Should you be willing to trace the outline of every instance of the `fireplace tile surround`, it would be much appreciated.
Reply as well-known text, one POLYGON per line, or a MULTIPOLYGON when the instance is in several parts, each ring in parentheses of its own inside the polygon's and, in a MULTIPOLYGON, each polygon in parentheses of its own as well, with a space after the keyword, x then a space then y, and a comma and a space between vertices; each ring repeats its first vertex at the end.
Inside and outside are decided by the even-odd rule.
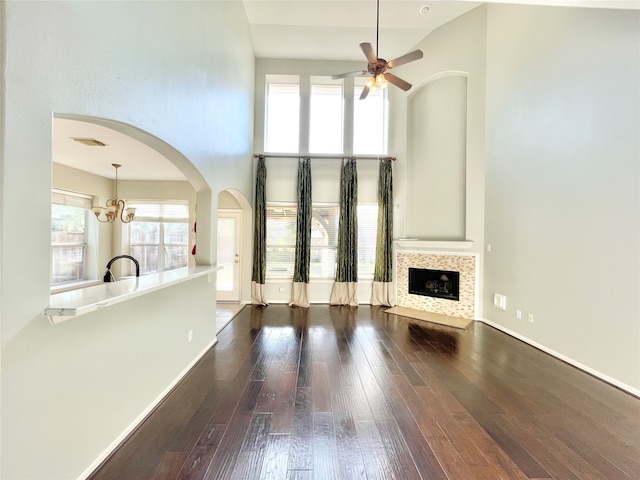
POLYGON ((475 319, 476 300, 478 284, 476 280, 477 270, 477 254, 466 251, 470 248, 472 242, 442 242, 414 241, 410 243, 398 242, 394 242, 396 273, 395 277, 397 305, 418 310, 470 319, 475 319), (460 273, 459 294, 459 301, 417 295, 408 293, 408 274, 409 268, 415 268, 456 271, 460 273))

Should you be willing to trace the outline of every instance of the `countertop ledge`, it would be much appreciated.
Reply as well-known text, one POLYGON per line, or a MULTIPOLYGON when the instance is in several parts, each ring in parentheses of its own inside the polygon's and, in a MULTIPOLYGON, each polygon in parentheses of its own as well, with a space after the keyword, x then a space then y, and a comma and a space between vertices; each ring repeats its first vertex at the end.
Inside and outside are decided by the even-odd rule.
POLYGON ((146 275, 139 277, 126 278, 116 282, 106 283, 50 295, 50 303, 43 313, 53 325, 58 323, 119 303, 174 285, 216 272, 220 268, 214 265, 175 269, 155 274, 146 275))

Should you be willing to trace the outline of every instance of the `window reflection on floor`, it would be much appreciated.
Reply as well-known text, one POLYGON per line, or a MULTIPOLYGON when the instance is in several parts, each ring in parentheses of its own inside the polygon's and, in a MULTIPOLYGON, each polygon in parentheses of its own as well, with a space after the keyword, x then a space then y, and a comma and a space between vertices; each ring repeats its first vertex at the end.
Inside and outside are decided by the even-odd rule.
POLYGON ((240 303, 230 303, 218 302, 216 305, 216 333, 220 332, 231 320, 245 305, 240 303))

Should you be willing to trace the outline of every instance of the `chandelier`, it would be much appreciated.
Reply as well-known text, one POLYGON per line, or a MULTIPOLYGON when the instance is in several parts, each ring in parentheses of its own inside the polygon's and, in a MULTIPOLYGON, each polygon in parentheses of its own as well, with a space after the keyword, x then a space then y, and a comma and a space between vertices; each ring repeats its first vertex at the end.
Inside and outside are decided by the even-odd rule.
POLYGON ((113 163, 112 166, 116 169, 114 198, 108 199, 106 202, 106 207, 94 206, 92 210, 100 223, 113 223, 118 218, 124 223, 129 223, 134 219, 136 208, 126 208, 125 201, 118 198, 117 190, 118 174, 118 169, 122 165, 113 163), (102 215, 105 219, 101 219, 102 215))

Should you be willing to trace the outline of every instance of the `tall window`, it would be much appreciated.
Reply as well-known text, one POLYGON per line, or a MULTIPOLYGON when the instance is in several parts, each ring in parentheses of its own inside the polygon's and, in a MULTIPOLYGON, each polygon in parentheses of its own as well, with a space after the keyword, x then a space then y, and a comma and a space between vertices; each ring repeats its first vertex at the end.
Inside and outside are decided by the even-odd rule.
POLYGON ((298 152, 299 142, 300 90, 298 76, 268 75, 266 87, 265 124, 265 151, 269 152, 288 153, 298 152))
POLYGON ((158 272, 188 266, 189 222, 189 207, 187 203, 139 203, 129 202, 131 206, 137 208, 136 218, 130 225, 130 254, 140 262, 140 274, 158 272))
POLYGON ((387 151, 388 120, 388 105, 386 88, 379 89, 370 92, 365 100, 358 100, 364 87, 365 80, 357 77, 354 81, 354 123, 353 150, 354 154, 381 154, 386 155, 387 151))
POLYGON ((87 279, 87 262, 89 213, 91 208, 92 198, 86 195, 58 190, 53 190, 52 195, 51 228, 51 285, 56 286, 81 281, 87 279))
POLYGON ((309 153, 320 153, 339 154, 343 152, 343 89, 342 84, 331 80, 327 77, 311 77, 309 133, 309 153))
POLYGON ((288 75, 266 75, 265 124, 265 151, 271 153, 287 153, 340 154, 351 151, 356 155, 387 155, 388 120, 387 88, 370 91, 366 99, 359 100, 365 82, 363 78, 333 80, 329 77, 288 75), (345 136, 345 118, 353 118, 353 135, 345 136), (353 107, 345 108, 344 95, 354 95, 353 107), (309 88, 300 90, 301 81, 309 82, 309 88), (301 119, 301 113, 309 117, 301 119))

